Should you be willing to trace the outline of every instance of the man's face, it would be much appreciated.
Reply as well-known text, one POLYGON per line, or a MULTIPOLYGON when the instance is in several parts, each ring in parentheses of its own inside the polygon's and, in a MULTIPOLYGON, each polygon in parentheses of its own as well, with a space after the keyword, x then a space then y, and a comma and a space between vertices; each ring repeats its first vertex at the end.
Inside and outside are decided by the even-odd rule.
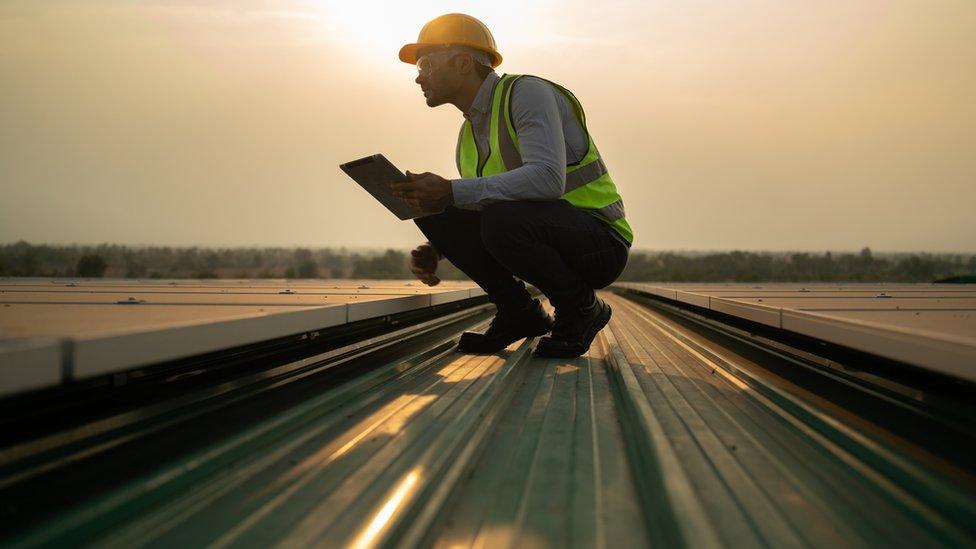
POLYGON ((431 48, 421 50, 417 61, 418 75, 414 82, 420 85, 429 107, 435 107, 446 103, 455 95, 461 84, 461 79, 452 62, 452 58, 458 54, 448 50, 431 48))

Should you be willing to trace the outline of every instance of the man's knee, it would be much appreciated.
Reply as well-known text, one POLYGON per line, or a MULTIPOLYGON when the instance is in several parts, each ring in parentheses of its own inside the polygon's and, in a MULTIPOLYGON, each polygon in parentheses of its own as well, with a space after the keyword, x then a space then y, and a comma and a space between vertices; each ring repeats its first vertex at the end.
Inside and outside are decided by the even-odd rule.
POLYGON ((478 212, 457 209, 450 207, 439 213, 425 216, 414 219, 415 224, 428 239, 435 240, 440 240, 444 238, 453 239, 462 234, 477 230, 478 224, 478 212))
POLYGON ((428 230, 436 230, 448 224, 449 224, 449 219, 446 211, 437 214, 415 218, 413 221, 418 227, 422 231, 426 234, 428 230))
POLYGON ((502 253, 511 249, 526 238, 526 232, 532 220, 532 202, 524 201, 504 201, 490 205, 483 209, 481 223, 481 236, 485 245, 493 254, 502 253))

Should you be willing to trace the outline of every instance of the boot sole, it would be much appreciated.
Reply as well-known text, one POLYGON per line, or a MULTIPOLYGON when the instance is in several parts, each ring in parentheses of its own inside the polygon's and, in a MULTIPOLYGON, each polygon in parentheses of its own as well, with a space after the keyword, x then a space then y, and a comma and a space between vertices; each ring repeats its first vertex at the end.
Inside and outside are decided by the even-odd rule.
POLYGON ((500 347, 489 349, 475 349, 465 348, 459 343, 456 349, 459 352, 470 354, 491 354, 503 350, 513 343, 521 340, 527 338, 542 336, 550 332, 552 328, 552 322, 549 322, 547 327, 541 327, 537 330, 512 340, 504 345, 500 347))

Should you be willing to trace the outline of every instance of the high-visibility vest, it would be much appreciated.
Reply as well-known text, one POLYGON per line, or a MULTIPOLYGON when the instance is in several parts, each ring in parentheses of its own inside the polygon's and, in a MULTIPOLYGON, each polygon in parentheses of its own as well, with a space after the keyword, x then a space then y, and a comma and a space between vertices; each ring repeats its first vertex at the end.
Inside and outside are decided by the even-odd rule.
MULTIPOLYGON (((554 83, 549 82, 569 100, 588 140, 587 151, 581 160, 567 165, 565 187, 562 199, 596 217, 618 232, 629 243, 633 243, 633 232, 625 217, 624 204, 586 127, 583 109, 576 97, 567 89, 554 83)), ((492 93, 490 115, 489 150, 484 152, 479 149, 469 120, 465 120, 460 131, 456 152, 457 167, 462 178, 482 177, 501 173, 522 166, 519 142, 512 120, 510 104, 513 83, 525 75, 512 75, 504 74, 499 80, 492 93)))

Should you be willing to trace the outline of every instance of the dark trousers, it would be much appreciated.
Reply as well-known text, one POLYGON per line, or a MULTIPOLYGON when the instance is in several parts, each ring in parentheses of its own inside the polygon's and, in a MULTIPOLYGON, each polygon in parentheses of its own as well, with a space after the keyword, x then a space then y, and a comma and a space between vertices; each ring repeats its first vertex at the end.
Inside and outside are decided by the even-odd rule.
POLYGON ((500 308, 522 305, 530 298, 525 286, 518 278, 536 286, 556 308, 585 306, 593 301, 594 289, 606 287, 619 276, 627 262, 629 248, 611 234, 612 229, 597 219, 562 200, 549 201, 509 201, 493 204, 480 211, 463 210, 451 207, 438 214, 416 219, 416 224, 438 251, 486 291, 490 300, 500 308))

